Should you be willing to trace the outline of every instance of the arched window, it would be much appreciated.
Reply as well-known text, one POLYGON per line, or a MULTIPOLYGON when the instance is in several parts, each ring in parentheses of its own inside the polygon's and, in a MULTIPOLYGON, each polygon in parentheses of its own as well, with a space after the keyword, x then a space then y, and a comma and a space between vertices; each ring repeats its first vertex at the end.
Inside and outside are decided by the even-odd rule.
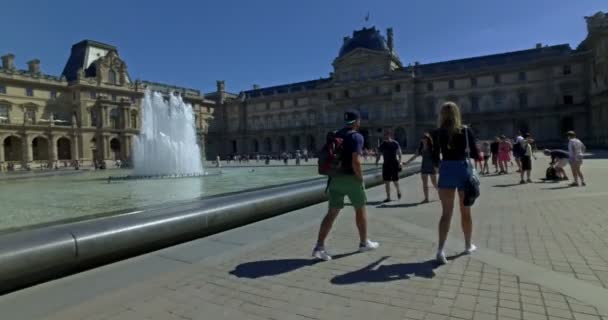
POLYGON ((111 84, 117 84, 117 79, 116 72, 113 70, 109 70, 108 75, 108 82, 111 84))

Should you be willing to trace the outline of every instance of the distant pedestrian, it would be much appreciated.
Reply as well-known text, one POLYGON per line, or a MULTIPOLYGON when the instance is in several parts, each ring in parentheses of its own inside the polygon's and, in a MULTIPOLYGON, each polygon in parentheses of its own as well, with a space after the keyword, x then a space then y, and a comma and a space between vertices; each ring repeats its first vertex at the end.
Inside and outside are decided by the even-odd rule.
POLYGON ((514 142, 512 146, 512 153, 518 168, 517 171, 518 172, 522 171, 522 167, 521 158, 523 157, 524 149, 525 138, 523 137, 523 133, 519 130, 518 133, 514 140, 514 142))
POLYGON ((585 180, 583 175, 581 169, 583 162, 583 155, 586 151, 585 145, 577 138, 574 131, 568 131, 567 136, 569 141, 568 145, 570 165, 571 166, 574 182, 569 186, 579 186, 579 178, 582 186, 586 186, 585 180))
POLYGON ((532 138, 530 134, 526 134, 523 141, 520 143, 522 147, 522 151, 520 160, 521 168, 520 175, 521 179, 519 184, 532 183, 531 177, 532 165, 532 158, 535 157, 533 153, 532 146, 532 138), (524 175, 528 178, 524 181, 524 175))
POLYGON ((464 191, 471 177, 472 172, 469 168, 468 157, 477 158, 479 153, 474 142, 475 138, 472 131, 463 126, 459 108, 454 102, 447 102, 442 105, 439 114, 439 128, 433 133, 433 153, 434 163, 441 162, 439 172, 439 196, 442 208, 442 214, 439 224, 439 243, 436 258, 441 265, 447 263, 444 247, 450 227, 454 206, 455 195, 457 189, 460 201, 461 223, 465 240, 465 253, 470 254, 478 248, 471 242, 472 234, 471 204, 465 201, 465 195, 464 191), (468 156, 466 151, 470 151, 468 156))
POLYGON ((510 154, 512 149, 512 145, 504 135, 502 135, 500 139, 498 155, 498 159, 499 163, 500 171, 501 174, 508 174, 508 164, 511 160, 510 154))
POLYGON ((362 163, 362 153, 364 142, 363 136, 357 132, 360 127, 360 116, 356 110, 344 112, 345 127, 335 134, 343 139, 342 145, 342 151, 340 157, 340 173, 332 174, 328 187, 329 206, 328 211, 321 224, 316 245, 313 250, 312 256, 325 261, 333 259, 325 250, 325 241, 339 212, 344 206, 344 197, 348 196, 351 203, 355 209, 356 217, 356 224, 358 229, 360 241, 359 246, 359 252, 369 251, 377 248, 379 244, 367 238, 367 234, 366 203, 367 199, 363 183, 362 163))
POLYGON ((379 151, 380 151, 376 157, 376 164, 377 166, 381 156, 383 157, 382 174, 386 192, 386 199, 382 202, 391 202, 391 189, 390 184, 392 182, 396 190, 398 200, 402 196, 399 185, 399 173, 401 164, 402 152, 399 143, 393 139, 393 134, 391 130, 385 130, 383 142, 379 145, 379 151))
POLYGON ((495 140, 490 144, 490 148, 492 160, 492 163, 495 169, 495 174, 500 172, 499 171, 499 163, 498 158, 499 150, 500 138, 495 136, 495 140))
POLYGON ((481 152, 483 156, 483 162, 481 172, 481 174, 489 174, 489 160, 492 153, 491 148, 490 142, 484 140, 481 144, 481 152))
POLYGON ((430 177, 430 179, 432 184, 435 189, 437 189, 437 172, 436 168, 438 164, 434 163, 433 158, 433 140, 429 133, 425 133, 421 139, 419 146, 415 154, 408 160, 404 164, 404 166, 415 160, 418 156, 422 157, 421 170, 422 187, 423 189, 424 199, 421 203, 429 203, 429 198, 428 181, 430 177))

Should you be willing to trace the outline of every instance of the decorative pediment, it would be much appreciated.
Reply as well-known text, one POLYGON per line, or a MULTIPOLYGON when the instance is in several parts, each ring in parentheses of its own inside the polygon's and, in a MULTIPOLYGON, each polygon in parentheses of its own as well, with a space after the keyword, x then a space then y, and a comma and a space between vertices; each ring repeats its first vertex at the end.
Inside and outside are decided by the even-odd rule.
POLYGON ((107 68, 119 70, 123 71, 126 67, 126 66, 125 62, 121 59, 120 59, 115 51, 109 51, 105 56, 98 59, 95 63, 104 67, 107 68))
POLYGON ((365 61, 371 59, 376 59, 381 57, 385 57, 389 56, 385 53, 363 48, 358 48, 340 57, 336 58, 335 63, 338 63, 346 61, 365 61))

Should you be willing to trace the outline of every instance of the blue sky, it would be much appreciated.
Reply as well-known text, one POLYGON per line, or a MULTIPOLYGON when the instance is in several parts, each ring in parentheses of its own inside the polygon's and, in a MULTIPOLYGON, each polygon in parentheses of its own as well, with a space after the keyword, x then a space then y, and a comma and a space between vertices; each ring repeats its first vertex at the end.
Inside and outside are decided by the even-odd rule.
POLYGON ((215 90, 215 79, 225 79, 228 90, 234 92, 250 89, 253 84, 267 86, 314 79, 327 76, 332 69, 331 63, 338 53, 343 37, 364 26, 374 25, 384 31, 388 27, 394 27, 396 48, 404 64, 415 61, 424 63, 532 48, 536 43, 551 44, 568 43, 575 48, 587 34, 584 18, 600 10, 608 11, 608 0, 418 0, 351 0, 347 1, 317 0, 298 1, 286 0, 247 0, 199 1, 193 0, 149 1, 109 0, 100 1, 70 0, 20 0, 4 2, 2 6, 0 54, 10 52, 16 55, 18 67, 25 68, 26 61, 39 57, 44 73, 60 74, 69 55, 71 45, 83 39, 92 39, 118 46, 120 56, 127 62, 131 77, 200 89, 206 92, 215 90), (364 23, 366 13, 370 12, 370 22, 364 23))

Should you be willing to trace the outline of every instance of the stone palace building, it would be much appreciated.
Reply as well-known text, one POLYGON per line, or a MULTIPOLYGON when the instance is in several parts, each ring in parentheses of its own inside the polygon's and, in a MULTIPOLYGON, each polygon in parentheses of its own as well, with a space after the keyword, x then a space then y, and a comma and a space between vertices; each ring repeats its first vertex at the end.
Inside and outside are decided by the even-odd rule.
POLYGON ((300 149, 317 150, 323 143, 327 132, 340 127, 343 111, 350 108, 358 109, 363 117, 362 128, 366 147, 373 148, 379 144, 386 129, 394 129, 397 141, 405 148, 411 150, 417 146, 421 134, 436 127, 437 110, 442 103, 449 100, 457 102, 462 107, 464 119, 483 140, 502 134, 513 136, 519 130, 533 133, 538 142, 548 144, 563 144, 564 132, 574 130, 590 145, 606 145, 608 141, 608 14, 600 12, 587 18, 588 37, 574 50, 568 44, 548 45, 538 44, 530 49, 428 64, 415 63, 404 65, 394 47, 393 29, 387 29, 385 38, 376 28, 364 28, 343 39, 343 43, 333 63, 333 72, 326 78, 263 88, 258 87, 241 93, 238 98, 229 100, 216 110, 212 127, 218 126, 208 134, 218 154, 294 151, 300 149))
POLYGON ((438 108, 444 101, 453 100, 462 107, 465 120, 482 139, 489 139, 501 134, 512 136, 518 129, 533 133, 539 143, 559 144, 567 130, 575 130, 588 145, 608 146, 608 14, 600 12, 586 19, 588 34, 576 49, 564 44, 550 46, 539 44, 530 49, 428 64, 414 63, 404 64, 395 50, 393 30, 388 28, 384 37, 376 28, 364 28, 345 38, 333 64, 333 72, 325 78, 264 88, 257 87, 235 94, 226 91, 224 81, 218 81, 216 92, 204 94, 198 90, 147 81, 132 81, 125 63, 114 46, 88 40, 74 44, 61 76, 43 74, 39 59, 29 61, 25 70, 16 68, 13 54, 3 55, 0 71, 0 168, 54 165, 65 166, 76 160, 82 165, 89 165, 94 161, 130 160, 132 142, 140 127, 140 102, 146 87, 168 94, 178 94, 194 107, 199 140, 208 159, 238 153, 276 153, 299 150, 316 150, 321 147, 327 132, 340 128, 343 110, 355 108, 362 114, 366 148, 377 147, 385 130, 392 129, 403 148, 411 150, 416 147, 421 134, 435 127, 438 108))
POLYGON ((18 69, 15 64, 15 56, 11 54, 2 55, 2 66, 0 70, 0 169, 12 166, 16 168, 72 165, 77 159, 80 165, 90 165, 93 161, 116 160, 128 161, 131 156, 131 148, 134 136, 138 134, 140 125, 140 104, 145 87, 168 94, 179 94, 193 106, 200 140, 204 140, 216 103, 206 99, 200 91, 147 81, 132 81, 125 62, 119 57, 117 47, 94 41, 86 40, 72 45, 71 54, 60 77, 43 73, 39 59, 29 60, 27 70, 18 69))

